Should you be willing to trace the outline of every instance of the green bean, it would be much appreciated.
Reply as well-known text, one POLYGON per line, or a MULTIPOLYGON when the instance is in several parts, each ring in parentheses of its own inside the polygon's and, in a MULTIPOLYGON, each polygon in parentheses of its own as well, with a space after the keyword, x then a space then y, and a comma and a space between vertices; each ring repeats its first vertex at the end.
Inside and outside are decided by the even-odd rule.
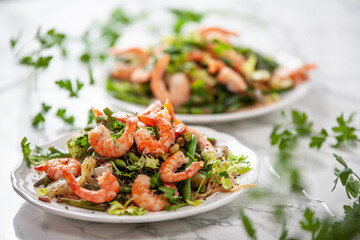
POLYGON ((47 175, 45 176, 39 180, 32 186, 37 187, 38 187, 42 185, 45 187, 50 184, 53 180, 47 175))
POLYGON ((65 198, 61 198, 57 199, 58 204, 59 203, 65 203, 65 204, 81 208, 98 211, 106 211, 108 207, 106 204, 96 204, 88 201, 82 200, 77 200, 65 198))
POLYGON ((115 162, 116 166, 120 168, 126 168, 126 164, 124 160, 120 159, 116 159, 115 162))
POLYGON ((95 118, 95 122, 97 123, 101 123, 102 121, 105 117, 103 116, 99 116, 95 118))
MULTIPOLYGON (((189 178, 185 180, 185 182, 183 190, 183 196, 184 202, 187 202, 187 200, 192 200, 191 195, 191 178, 189 178)), ((192 135, 192 138, 187 153, 192 157, 194 156, 197 144, 197 137, 194 135, 192 135)), ((189 162, 185 165, 185 168, 189 167, 192 163, 192 158, 189 158, 189 162)))
POLYGON ((206 185, 202 185, 204 186, 201 186, 200 191, 200 193, 205 193, 206 191, 206 185))
POLYGON ((115 117, 112 117, 113 112, 108 108, 104 108, 106 109, 103 109, 104 114, 110 119, 113 119, 115 117))
POLYGON ((120 186, 119 192, 122 193, 131 193, 132 189, 130 186, 120 186))
POLYGON ((139 161, 139 157, 136 156, 133 152, 129 152, 128 155, 129 158, 134 161, 137 162, 139 161))

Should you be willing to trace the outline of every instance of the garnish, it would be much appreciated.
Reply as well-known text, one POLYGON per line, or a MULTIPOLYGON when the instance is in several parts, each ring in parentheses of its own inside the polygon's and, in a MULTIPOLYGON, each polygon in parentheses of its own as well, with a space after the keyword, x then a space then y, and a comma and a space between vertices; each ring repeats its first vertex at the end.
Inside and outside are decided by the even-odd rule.
POLYGON ((78 97, 78 92, 83 88, 84 84, 85 83, 80 82, 79 79, 76 79, 76 89, 73 89, 73 86, 71 81, 69 80, 71 79, 66 79, 62 80, 59 80, 55 82, 59 87, 60 88, 67 90, 69 93, 69 97, 78 97))
POLYGON ((42 109, 37 115, 33 117, 32 122, 33 127, 37 128, 40 124, 40 123, 44 123, 45 121, 45 116, 51 108, 51 106, 47 105, 44 103, 42 103, 42 109))
POLYGON ((117 201, 113 201, 108 204, 110 204, 110 208, 106 211, 110 214, 113 215, 136 215, 138 216, 143 215, 147 213, 147 210, 140 208, 136 206, 128 206, 133 200, 134 199, 129 199, 124 205, 117 201))
POLYGON ((63 120, 66 124, 71 125, 73 125, 75 120, 75 117, 73 116, 66 116, 66 109, 62 108, 63 109, 58 109, 56 115, 58 117, 63 120))
POLYGON ((205 14, 195 12, 190 10, 170 9, 169 11, 176 17, 175 24, 174 22, 173 29, 174 33, 179 34, 186 23, 190 22, 194 22, 198 23, 199 22, 203 19, 204 15, 205 14))

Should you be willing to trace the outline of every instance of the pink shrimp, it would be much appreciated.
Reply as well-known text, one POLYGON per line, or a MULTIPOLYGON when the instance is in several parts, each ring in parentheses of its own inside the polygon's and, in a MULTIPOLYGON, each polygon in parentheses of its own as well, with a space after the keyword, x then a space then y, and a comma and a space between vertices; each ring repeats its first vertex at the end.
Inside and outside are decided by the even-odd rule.
POLYGON ((136 65, 124 63, 119 63, 116 68, 114 72, 112 73, 113 77, 120 79, 128 79, 132 82, 137 83, 144 83, 149 81, 150 79, 150 75, 151 75, 149 71, 144 69, 147 63, 149 58, 149 54, 143 50, 139 48, 131 48, 123 50, 120 50, 114 47, 110 49, 110 53, 115 56, 131 55, 135 55, 139 59, 139 63, 136 65))
POLYGON ((150 83, 150 87, 153 94, 156 98, 163 102, 169 97, 174 105, 175 106, 180 106, 187 102, 190 97, 191 91, 190 82, 185 73, 177 73, 172 75, 168 78, 168 82, 169 90, 167 88, 163 76, 168 65, 170 61, 170 54, 164 54, 157 62, 153 71, 152 76, 150 83))
POLYGON ((242 65, 246 62, 246 59, 242 54, 238 52, 233 49, 224 50, 219 53, 216 53, 215 50, 216 44, 212 43, 210 43, 206 45, 207 51, 214 57, 219 57, 228 61, 233 69, 235 69, 237 72, 241 73, 242 69, 241 70, 242 65))
POLYGON ((96 127, 89 132, 89 141, 95 152, 101 156, 106 157, 119 157, 125 154, 129 150, 132 145, 134 141, 134 135, 137 128, 138 118, 130 114, 118 112, 111 115, 121 122, 126 123, 125 130, 121 136, 115 139, 116 144, 114 143, 114 139, 110 137, 110 132, 105 126, 101 124, 96 127))
POLYGON ((112 71, 111 76, 116 79, 123 79, 127 80, 130 79, 132 74, 136 68, 137 67, 131 66, 131 65, 127 63, 120 62, 114 67, 116 68, 112 71))
POLYGON ((228 90, 235 93, 242 93, 246 91, 247 89, 247 85, 245 81, 242 76, 231 68, 229 67, 225 67, 221 69, 217 76, 218 81, 226 85, 228 90))
POLYGON ((139 174, 136 178, 132 186, 132 197, 134 202, 137 206, 145 209, 149 211, 160 211, 164 209, 167 199, 161 195, 155 195, 150 189, 151 184, 150 183, 150 177, 147 176, 143 174, 139 174))
POLYGON ((38 171, 42 171, 46 172, 51 179, 57 180, 63 177, 63 169, 68 166, 71 170, 70 171, 72 175, 77 176, 80 172, 81 168, 81 164, 77 159, 71 158, 58 158, 56 159, 52 159, 43 164, 34 167, 34 169, 38 171))
POLYGON ((225 63, 212 57, 210 54, 196 49, 194 49, 188 53, 188 58, 190 61, 194 61, 202 63, 206 65, 207 65, 209 73, 214 74, 218 72, 219 70, 225 66, 225 63))
POLYGON ((150 126, 156 126, 160 138, 157 140, 151 135, 148 129, 142 128, 136 131, 135 136, 135 141, 140 152, 146 154, 150 154, 148 153, 155 154, 159 153, 166 154, 170 147, 175 141, 175 133, 170 121, 168 119, 152 114, 149 115, 138 115, 140 121, 150 126))
POLYGON ((202 155, 204 155, 207 153, 216 153, 216 151, 214 147, 210 141, 202 134, 194 129, 188 126, 187 125, 186 131, 196 136, 200 147, 202 152, 202 155))
POLYGON ((186 179, 190 178, 203 166, 203 162, 201 161, 197 162, 193 162, 190 166, 183 171, 184 172, 175 173, 176 170, 184 164, 188 163, 189 159, 185 157, 185 155, 180 150, 167 158, 161 165, 159 171, 161 180, 167 183, 171 183, 185 180, 186 179))
POLYGON ((76 180, 74 176, 70 172, 66 167, 63 171, 65 179, 70 187, 76 195, 82 199, 95 203, 102 203, 107 202, 112 200, 116 197, 120 187, 119 183, 116 177, 108 171, 103 173, 100 177, 97 178, 99 183, 100 189, 96 191, 87 189, 80 187, 79 183, 76 180))
POLYGON ((103 113, 99 110, 95 108, 92 108, 92 111, 95 117, 95 118, 101 116, 103 116, 103 113))
POLYGON ((121 50, 115 47, 114 47, 110 49, 110 54, 116 56, 130 55, 134 55, 138 57, 140 60, 139 66, 144 67, 147 63, 149 56, 147 52, 140 48, 131 48, 123 50, 121 50))
POLYGON ((315 64, 305 64, 293 70, 281 69, 277 69, 274 74, 274 77, 277 77, 281 79, 290 78, 291 78, 294 84, 295 85, 296 85, 308 79, 308 74, 309 70, 311 70, 317 67, 315 64))
POLYGON ((207 27, 209 28, 204 28, 199 30, 200 35, 205 39, 208 40, 212 40, 216 39, 222 42, 224 42, 228 43, 229 41, 229 36, 238 36, 238 34, 234 32, 228 31, 224 29, 217 27, 207 27))

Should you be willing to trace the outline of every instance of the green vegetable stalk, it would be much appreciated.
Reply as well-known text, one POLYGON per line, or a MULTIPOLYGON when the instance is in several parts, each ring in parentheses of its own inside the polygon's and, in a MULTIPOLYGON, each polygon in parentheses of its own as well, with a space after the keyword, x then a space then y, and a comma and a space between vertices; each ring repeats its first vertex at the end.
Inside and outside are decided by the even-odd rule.
POLYGON ((59 203, 65 203, 65 204, 81 208, 98 211, 106 211, 108 207, 107 206, 106 204, 98 204, 92 203, 88 201, 82 200, 77 200, 65 198, 61 198, 57 199, 58 204, 59 203))
MULTIPOLYGON (((196 150, 197 142, 197 137, 194 135, 192 135, 192 137, 188 150, 188 155, 190 155, 189 161, 186 165, 185 168, 189 167, 192 163, 193 162, 192 159, 194 156, 196 150)), ((191 178, 189 178, 185 180, 185 182, 183 190, 183 196, 184 202, 191 201, 192 201, 191 194, 191 178)))

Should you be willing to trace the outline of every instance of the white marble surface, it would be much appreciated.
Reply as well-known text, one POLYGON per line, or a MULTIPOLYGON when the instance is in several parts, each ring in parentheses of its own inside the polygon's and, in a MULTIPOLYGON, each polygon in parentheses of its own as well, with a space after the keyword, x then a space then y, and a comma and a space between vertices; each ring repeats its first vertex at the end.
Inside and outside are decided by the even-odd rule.
MULTIPOLYGON (((66 100, 64 92, 56 90, 53 86, 53 81, 62 77, 78 77, 86 79, 86 71, 71 58, 67 64, 58 63, 54 65, 41 77, 39 94, 35 95, 29 93, 25 80, 28 74, 27 70, 16 65, 13 55, 9 49, 9 39, 17 34, 22 28, 25 36, 30 36, 40 24, 45 28, 53 26, 74 36, 78 36, 90 23, 94 19, 104 19, 112 7, 124 5, 133 11, 143 8, 155 13, 168 6, 192 6, 196 9, 232 9, 239 12, 235 20, 213 18, 207 19, 208 23, 228 24, 239 28, 244 25, 244 31, 240 30, 245 42, 255 41, 269 37, 268 45, 264 45, 265 50, 284 50, 300 57, 305 61, 318 63, 319 67, 313 74, 313 86, 307 96, 286 110, 295 108, 306 111, 312 119, 316 121, 315 127, 331 127, 335 122, 335 117, 341 112, 348 114, 354 111, 359 111, 360 95, 360 1, 279 1, 211 1, 143 1, 78 1, 74 3, 70 1, 0 1, 0 107, 5 114, 1 117, 0 140, 2 159, 0 163, 0 180, 2 184, 0 203, 0 239, 153 239, 244 239, 246 235, 238 216, 238 209, 242 206, 253 221, 260 239, 278 239, 282 226, 275 223, 272 213, 274 204, 282 204, 289 213, 288 226, 291 236, 301 236, 298 222, 304 209, 308 206, 312 206, 320 217, 324 217, 328 214, 322 204, 322 200, 339 219, 342 215, 342 205, 349 203, 341 186, 331 193, 333 177, 332 170, 336 164, 331 155, 332 151, 341 154, 355 171, 360 172, 360 152, 359 147, 344 151, 325 147, 319 152, 308 150, 306 143, 301 143, 296 154, 305 184, 305 188, 312 200, 305 197, 288 194, 287 185, 278 180, 270 173, 264 157, 269 155, 270 150, 268 137, 274 124, 281 117, 279 112, 253 119, 225 124, 209 125, 214 129, 232 134, 244 144, 257 151, 263 161, 258 187, 271 188, 276 194, 259 202, 255 202, 245 195, 227 206, 198 216, 172 221, 147 224, 100 224, 72 220, 46 213, 27 203, 14 192, 11 186, 9 174, 21 156, 19 144, 23 136, 27 136, 33 144, 42 144, 55 139, 64 134, 65 130, 61 122, 50 118, 45 130, 36 131, 31 128, 30 117, 37 113, 40 99, 45 99, 55 106, 72 106, 71 112, 86 113, 91 105, 102 107, 106 105, 98 95, 97 88, 89 88, 81 93, 80 99, 76 101, 66 100), (245 20, 256 26, 256 31, 246 27, 245 20), (253 39, 247 39, 247 33, 253 33, 253 39)), ((79 46, 70 46, 73 58, 80 52, 79 46)), ((355 125, 360 128, 360 116, 356 117, 355 125)), ((78 119, 78 127, 85 123, 85 119, 78 119)), ((159 25, 167 21, 158 16, 159 25)), ((270 157, 270 164, 275 160, 270 157)))

